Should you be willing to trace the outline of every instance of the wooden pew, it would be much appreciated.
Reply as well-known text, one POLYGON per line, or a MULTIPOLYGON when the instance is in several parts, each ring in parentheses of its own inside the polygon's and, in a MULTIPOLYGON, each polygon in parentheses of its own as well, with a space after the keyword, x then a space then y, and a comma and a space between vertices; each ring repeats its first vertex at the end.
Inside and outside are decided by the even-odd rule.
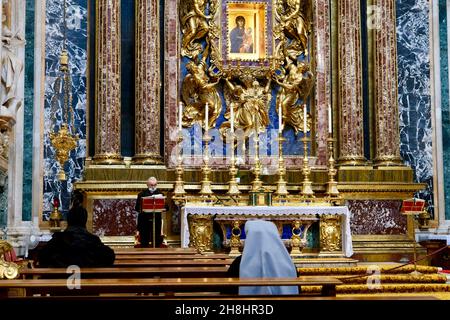
POLYGON ((231 259, 230 255, 224 254, 213 254, 209 255, 199 254, 170 254, 172 255, 166 254, 167 255, 153 254, 148 255, 146 254, 122 254, 120 255, 116 255, 116 261, 121 260, 136 260, 140 259, 145 260, 160 260, 164 259, 173 260, 182 260, 189 259, 193 260, 198 259, 231 259))
POLYGON ((163 293, 165 297, 173 297, 175 293, 188 292, 210 292, 220 295, 220 292, 232 287, 249 286, 322 286, 321 296, 336 296, 336 286, 343 283, 334 277, 322 276, 301 276, 297 278, 246 278, 242 279, 236 278, 157 278, 137 279, 133 278, 129 279, 80 279, 79 286, 80 289, 69 290, 67 279, 41 279, 19 280, 4 280, 0 281, 0 297, 5 298, 12 295, 14 291, 22 289, 26 291, 27 296, 38 294, 44 295, 49 294, 53 296, 75 295, 80 296, 116 293, 124 294, 131 293, 135 294, 144 293, 159 294, 163 293))
POLYGON ((196 254, 198 253, 197 249, 193 248, 116 248, 118 249, 114 249, 116 256, 124 254, 128 255, 135 254, 141 255, 142 254, 150 255, 155 254, 160 255, 185 254, 189 255, 196 254))
POLYGON ((142 260, 116 260, 113 267, 162 267, 177 266, 181 267, 196 266, 229 266, 235 259, 198 259, 172 260, 168 259, 160 260, 154 259, 142 260))
MULTIPOLYGON (((165 278, 171 278, 186 277, 190 278, 199 277, 225 277, 228 267, 224 266, 220 266, 206 267, 202 266, 196 267, 123 267, 101 268, 81 268, 80 270, 82 279, 87 278, 150 278, 154 277, 165 278)), ((53 278, 66 279, 73 274, 71 273, 67 273, 67 268, 39 268, 27 269, 29 268, 21 270, 20 274, 23 279, 53 278)))

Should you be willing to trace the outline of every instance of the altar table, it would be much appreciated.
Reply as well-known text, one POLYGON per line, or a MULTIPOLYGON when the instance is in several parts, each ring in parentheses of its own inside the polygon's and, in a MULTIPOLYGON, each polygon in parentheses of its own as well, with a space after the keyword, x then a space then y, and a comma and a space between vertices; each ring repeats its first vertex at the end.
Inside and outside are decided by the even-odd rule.
POLYGON ((267 216, 287 217, 292 216, 312 215, 320 217, 326 215, 336 215, 341 217, 341 226, 342 252, 346 257, 350 257, 353 253, 351 232, 350 229, 350 212, 346 206, 271 206, 204 206, 186 205, 181 212, 182 216, 181 227, 181 243, 184 248, 188 247, 190 242, 190 235, 188 221, 188 215, 201 215, 213 217, 219 215, 234 215, 238 218, 240 216, 252 216, 263 219, 267 216))

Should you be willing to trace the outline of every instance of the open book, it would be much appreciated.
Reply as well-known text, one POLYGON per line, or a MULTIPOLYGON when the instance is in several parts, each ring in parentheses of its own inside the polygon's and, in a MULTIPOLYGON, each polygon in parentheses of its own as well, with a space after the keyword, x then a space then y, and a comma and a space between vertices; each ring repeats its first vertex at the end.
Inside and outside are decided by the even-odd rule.
POLYGON ((425 207, 425 200, 416 198, 411 198, 413 199, 409 199, 403 200, 402 206, 400 212, 403 214, 417 214, 422 213, 425 207))
POLYGON ((151 196, 143 197, 141 198, 142 204, 142 211, 145 212, 151 212, 155 210, 164 210, 165 206, 165 199, 166 197, 161 194, 157 194, 151 196))

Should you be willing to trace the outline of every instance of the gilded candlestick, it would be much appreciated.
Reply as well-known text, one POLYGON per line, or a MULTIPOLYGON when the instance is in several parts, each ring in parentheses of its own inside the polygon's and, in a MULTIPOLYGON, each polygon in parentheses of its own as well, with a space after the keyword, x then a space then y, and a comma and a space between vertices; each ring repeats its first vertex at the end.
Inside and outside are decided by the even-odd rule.
POLYGON ((180 132, 178 136, 178 142, 176 147, 177 149, 177 161, 176 174, 176 178, 174 190, 174 198, 183 198, 186 193, 184 189, 184 182, 183 178, 184 170, 182 164, 181 144, 183 141, 183 136, 181 132, 180 132))
POLYGON ((282 145, 285 140, 282 135, 282 132, 279 132, 278 137, 278 145, 279 149, 278 156, 278 175, 277 188, 275 194, 279 197, 286 197, 288 194, 287 188, 286 186, 287 184, 285 180, 286 171, 285 164, 282 151, 282 145))
POLYGON ((310 175, 311 171, 309 166, 308 153, 308 143, 310 140, 310 138, 306 137, 306 133, 305 131, 305 135, 301 140, 303 143, 304 154, 302 171, 303 177, 302 188, 301 195, 305 198, 314 198, 314 192, 312 189, 312 183, 310 180, 310 175))
POLYGON ((235 139, 234 132, 231 132, 230 137, 231 135, 231 162, 229 172, 229 176, 230 178, 229 183, 229 187, 227 193, 229 195, 237 195, 241 193, 239 190, 237 181, 236 180, 237 168, 236 168, 235 147, 235 139))
POLYGON ((203 161, 202 172, 203 178, 202 178, 200 194, 204 196, 208 197, 213 194, 213 192, 211 188, 211 182, 209 177, 211 172, 211 170, 209 166, 209 143, 211 139, 206 130, 203 140, 205 143, 205 145, 203 157, 203 161))
POLYGON ((328 176, 327 189, 326 193, 328 197, 332 198, 333 197, 339 197, 339 192, 337 188, 337 182, 335 179, 336 173, 337 175, 337 170, 335 167, 335 160, 333 155, 334 153, 334 143, 335 139, 333 138, 331 133, 330 133, 328 138, 327 139, 329 157, 328 160, 328 176))
POLYGON ((252 183, 252 191, 258 191, 262 188, 263 184, 261 180, 260 179, 261 168, 261 164, 259 156, 259 134, 257 128, 255 131, 255 135, 254 139, 255 143, 255 163, 253 171, 254 177, 254 179, 252 183))

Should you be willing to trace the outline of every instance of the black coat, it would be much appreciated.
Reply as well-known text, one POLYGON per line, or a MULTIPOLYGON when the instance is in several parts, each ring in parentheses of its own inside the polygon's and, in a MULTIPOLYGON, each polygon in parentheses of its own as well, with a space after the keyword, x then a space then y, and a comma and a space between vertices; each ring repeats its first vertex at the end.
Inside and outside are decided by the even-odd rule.
POLYGON ((136 210, 139 214, 141 210, 141 198, 155 195, 162 194, 162 193, 159 189, 155 189, 152 193, 148 188, 138 194, 138 196, 135 207, 135 212, 136 210))
POLYGON ((107 267, 113 265, 115 258, 115 253, 111 248, 103 244, 98 236, 90 233, 84 227, 74 226, 70 226, 63 232, 58 232, 53 235, 51 240, 38 252, 38 262, 40 267, 67 267, 71 265, 76 265, 80 267, 107 267))

